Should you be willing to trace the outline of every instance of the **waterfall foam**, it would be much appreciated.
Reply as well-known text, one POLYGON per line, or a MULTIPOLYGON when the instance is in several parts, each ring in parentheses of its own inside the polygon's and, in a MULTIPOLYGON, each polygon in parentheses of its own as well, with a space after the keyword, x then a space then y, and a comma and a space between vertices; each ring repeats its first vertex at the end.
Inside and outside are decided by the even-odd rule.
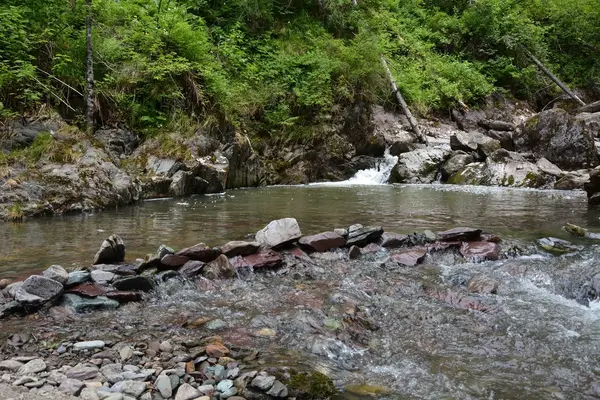
POLYGON ((392 156, 387 148, 382 159, 378 160, 377 165, 373 168, 358 171, 353 177, 347 180, 339 182, 332 182, 314 183, 310 185, 333 186, 365 185, 382 185, 387 184, 392 170, 398 161, 398 156, 392 156))

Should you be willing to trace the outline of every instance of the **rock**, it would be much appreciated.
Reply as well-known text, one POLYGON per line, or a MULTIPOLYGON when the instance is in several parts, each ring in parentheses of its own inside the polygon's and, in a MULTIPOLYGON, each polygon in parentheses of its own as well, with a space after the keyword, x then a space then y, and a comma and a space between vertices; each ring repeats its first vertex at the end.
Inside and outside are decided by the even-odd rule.
POLYGON ((228 324, 224 321, 220 319, 214 319, 210 321, 209 321, 205 324, 205 328, 209 330, 221 330, 228 327, 228 324))
POLYGON ((579 226, 573 224, 567 223, 563 227, 564 230, 570 234, 577 237, 587 237, 588 235, 588 230, 579 226))
POLYGON ((487 294, 496 294, 499 284, 499 282, 491 278, 481 275, 475 275, 468 281, 467 286, 469 292, 487 294))
POLYGON ((181 162, 171 159, 161 159, 153 156, 149 156, 146 165, 146 169, 150 171, 153 175, 165 177, 169 178, 173 176, 176 172, 184 166, 181 162))
POLYGON ((450 137, 450 146, 452 150, 461 150, 468 153, 472 152, 476 152, 481 160, 483 160, 491 154, 502 147, 499 141, 484 135, 478 132, 465 132, 459 131, 450 137))
POLYGON ((354 245, 349 248, 349 250, 348 255, 350 260, 358 259, 361 255, 362 253, 361 249, 357 246, 354 245))
POLYGON ((226 379, 218 383, 217 388, 216 386, 217 391, 222 392, 224 392, 233 387, 234 383, 232 380, 226 379))
POLYGON ((99 284, 104 285, 110 284, 113 280, 117 278, 116 274, 112 272, 100 270, 93 270, 91 273, 91 279, 95 282, 99 284))
POLYGON ((73 294, 64 294, 62 298, 60 305, 70 310, 75 313, 83 313, 92 311, 109 310, 116 309, 119 305, 119 301, 111 300, 104 296, 100 296, 93 298, 86 298, 73 294))
POLYGON ((219 358, 224 357, 230 354, 230 352, 228 348, 227 348, 223 345, 219 343, 214 343, 206 346, 206 354, 210 357, 219 358))
POLYGON ((113 273, 119 276, 131 276, 136 275, 139 267, 134 264, 100 264, 92 266, 96 270, 113 273))
POLYGON ((442 176, 445 181, 451 176, 455 174, 472 162, 474 162, 474 157, 470 154, 468 154, 462 151, 454 151, 450 157, 445 161, 442 167, 442 176))
POLYGON ((212 248, 207 247, 204 243, 200 243, 191 247, 183 249, 177 252, 176 255, 184 256, 189 258, 190 260, 201 261, 207 263, 214 260, 220 255, 220 251, 218 249, 212 248))
POLYGON ((204 268, 202 271, 202 276, 212 280, 219 279, 227 279, 232 278, 236 276, 236 271, 234 266, 230 262, 227 256, 222 254, 214 260, 204 266, 204 268))
POLYGON ((252 254, 256 252, 260 248, 260 243, 256 242, 236 241, 232 241, 227 243, 220 247, 220 251, 225 255, 230 258, 238 256, 244 256, 252 254))
POLYGON ((65 282, 65 287, 69 287, 78 284, 86 282, 90 280, 91 276, 90 272, 86 271, 74 271, 69 274, 69 277, 66 283, 65 282))
POLYGON ((84 297, 88 297, 92 298, 105 295, 108 290, 104 287, 94 283, 87 282, 81 284, 75 285, 65 291, 65 293, 73 294, 78 295, 84 297))
POLYGON ((272 247, 282 246, 283 245, 288 244, 298 239, 302 236, 299 226, 295 218, 285 218, 277 220, 271 221, 267 226, 256 233, 256 241, 265 246, 272 247))
POLYGON ((584 184, 584 190, 586 191, 588 199, 588 203, 593 205, 600 204, 600 166, 590 172, 590 176, 589 181, 584 184))
POLYGON ((478 240, 483 230, 463 227, 459 227, 437 233, 439 240, 446 241, 471 241, 478 240))
POLYGON ((500 142, 501 149, 502 148, 510 151, 514 151, 515 149, 512 132, 495 130, 490 130, 487 132, 487 136, 500 142))
POLYGON ((252 187, 259 186, 263 180, 264 172, 258 154, 256 154, 247 136, 236 132, 233 143, 229 150, 225 154, 229 162, 229 166, 227 178, 227 189, 246 187, 252 187))
POLYGON ((540 170, 541 170, 545 173, 557 177, 562 175, 563 171, 554 164, 547 160, 547 159, 543 157, 538 160, 536 164, 540 170))
POLYGON ((125 379, 123 376, 123 369, 121 364, 106 364, 100 368, 100 372, 106 379, 109 383, 114 384, 125 379))
POLYGON ((15 300, 25 305, 38 306, 44 303, 59 297, 63 290, 63 285, 57 281, 44 277, 36 275, 32 275, 24 281, 22 285, 18 289, 15 294, 15 300))
POLYGON ((186 256, 171 254, 167 254, 162 258, 160 262, 161 266, 161 269, 177 269, 181 267, 191 260, 186 256))
POLYGON ((313 251, 320 252, 324 252, 334 248, 338 248, 344 246, 346 242, 343 237, 333 232, 326 232, 315 235, 300 237, 299 244, 313 251))
POLYGON ((23 385, 27 383, 36 381, 36 378, 34 378, 30 376, 23 376, 14 381, 12 385, 15 386, 19 386, 23 385))
POLYGON ((21 362, 13 360, 5 360, 0 362, 0 371, 10 371, 15 372, 19 370, 24 364, 21 362))
POLYGON ((558 179, 554 185, 554 189, 559 190, 577 190, 584 189, 585 185, 590 179, 590 175, 583 171, 574 171, 563 173, 563 176, 559 179, 558 179))
POLYGON ((490 260, 492 261, 500 259, 500 246, 496 243, 481 241, 477 241, 475 242, 465 242, 461 245, 460 250, 461 255, 466 259, 471 262, 478 262, 490 260))
POLYGON ((160 375, 156 380, 154 385, 164 399, 167 399, 171 397, 173 393, 173 390, 171 386, 171 382, 168 376, 166 375, 160 375))
POLYGON ((547 238, 538 239, 537 244, 545 250, 553 254, 557 255, 574 252, 582 250, 582 246, 577 246, 565 240, 551 237, 547 238))
POLYGON ((111 291, 106 293, 106 297, 111 300, 114 300, 120 303, 137 302, 142 301, 143 297, 142 292, 136 291, 111 291))
POLYGON ((153 280, 145 276, 140 275, 136 276, 132 276, 122 277, 117 279, 113 282, 113 286, 120 291, 134 291, 138 290, 147 292, 153 290, 155 286, 153 280))
POLYGON ((484 128, 493 130, 502 131, 513 131, 517 128, 513 123, 497 120, 483 119, 478 121, 478 125, 484 128))
POLYGON ((126 380, 115 383, 111 388, 111 392, 117 392, 122 393, 126 395, 130 395, 136 398, 141 396, 147 388, 146 384, 144 382, 140 382, 132 380, 126 380))
POLYGON ((259 389, 263 391, 268 391, 273 385, 276 379, 275 376, 267 375, 264 373, 262 373, 258 375, 251 381, 251 386, 259 389))
POLYGON ((118 128, 103 128, 97 130, 94 134, 95 138, 99 140, 109 152, 118 158, 122 156, 130 155, 138 146, 140 142, 138 135, 132 132, 118 128))
POLYGON ((99 371, 98 367, 91 365, 80 364, 66 371, 66 377, 72 379, 80 380, 80 381, 92 379, 97 376, 99 371))
POLYGON ((63 285, 67 282, 69 278, 69 274, 62 266, 58 265, 52 265, 41 274, 45 277, 51 279, 63 285))
POLYGON ((432 183, 436 181, 438 173, 443 163, 450 153, 450 149, 436 148, 423 148, 401 154, 398 158, 397 165, 394 167, 390 176, 390 183, 432 183))
POLYGON ((179 388, 176 393, 175 400, 193 400, 201 396, 201 393, 196 389, 190 385, 186 383, 183 383, 179 388))
POLYGON ((273 250, 263 250, 256 253, 242 257, 238 257, 233 260, 233 265, 237 268, 249 267, 253 269, 273 268, 277 268, 283 263, 283 259, 280 253, 273 250))
POLYGON ((131 346, 124 346, 119 352, 120 357, 121 361, 126 361, 132 358, 134 354, 134 350, 133 349, 131 346))
POLYGON ((520 152, 533 152, 537 158, 543 157, 563 169, 567 170, 598 167, 599 161, 594 142, 594 134, 585 124, 582 120, 577 119, 562 109, 550 109, 539 113, 525 122, 514 135, 515 149, 520 152))
POLYGON ((346 243, 347 246, 356 246, 363 247, 370 243, 376 243, 382 235, 383 231, 382 227, 372 227, 368 226, 366 227, 360 224, 356 224, 349 227, 348 233, 348 237, 346 243))
POLYGON ((116 235, 111 235, 108 239, 104 240, 99 250, 96 254, 94 258, 93 264, 108 264, 119 263, 124 261, 126 252, 124 243, 120 236, 116 235))
POLYGON ((421 263, 424 259, 427 253, 426 249, 413 249, 394 254, 391 256, 392 260, 393 260, 403 265, 411 267, 421 263))
POLYGON ((17 373, 20 375, 32 375, 46 370, 47 366, 44 360, 38 358, 30 361, 25 364, 19 368, 17 373))
POLYGON ((22 281, 19 281, 11 283, 5 288, 5 292, 12 298, 14 298, 18 290, 23 284, 23 282, 22 281))
POLYGON ((196 276, 200 275, 206 263, 199 261, 191 260, 182 266, 178 271, 181 275, 188 278, 192 278, 196 276))
POLYGON ((95 341, 90 341, 78 342, 73 345, 73 350, 77 351, 88 350, 103 349, 105 346, 105 342, 100 340, 93 340, 95 341))
POLYGON ((408 235, 403 235, 399 233, 388 232, 383 232, 379 240, 378 244, 383 247, 390 249, 395 249, 401 247, 407 243, 408 239, 408 235))
POLYGON ((448 183, 455 184, 492 186, 523 187, 538 188, 550 186, 554 178, 546 174, 536 165, 526 160, 519 154, 502 149, 495 152, 488 157, 485 162, 472 163, 448 179, 448 183))
POLYGON ((9 279, 0 279, 0 291, 5 289, 11 282, 9 279))
POLYGON ((286 386, 278 380, 276 380, 271 388, 267 393, 267 395, 268 395, 279 398, 284 398, 288 396, 288 390, 286 386))

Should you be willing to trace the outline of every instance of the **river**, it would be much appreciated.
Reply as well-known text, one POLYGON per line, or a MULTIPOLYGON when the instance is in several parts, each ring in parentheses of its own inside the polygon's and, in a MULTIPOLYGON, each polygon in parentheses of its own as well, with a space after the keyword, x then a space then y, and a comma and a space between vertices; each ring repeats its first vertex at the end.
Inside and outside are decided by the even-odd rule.
POLYGON ((280 273, 256 274, 246 281, 232 280, 199 290, 193 283, 167 283, 143 305, 129 305, 111 313, 94 313, 75 320, 68 329, 92 330, 96 327, 125 326, 131 336, 154 331, 176 335, 186 320, 201 316, 220 317, 230 324, 223 336, 241 344, 265 348, 275 364, 281 359, 307 363, 331 375, 340 387, 375 385, 390 399, 589 399, 600 397, 600 304, 593 300, 588 305, 574 300, 599 271, 600 246, 585 242, 582 252, 558 257, 537 251, 534 242, 538 237, 551 236, 568 238, 561 228, 567 221, 600 232, 600 212, 589 208, 582 193, 436 185, 392 186, 356 180, 344 183, 237 190, 220 195, 150 201, 131 207, 94 214, 54 217, 0 225, 0 277, 19 277, 57 263, 67 267, 89 264, 101 240, 111 233, 120 233, 128 246, 128 260, 143 256, 163 243, 179 248, 203 241, 213 246, 254 233, 271 220, 283 217, 296 217, 304 233, 314 233, 356 223, 382 225, 386 230, 401 233, 436 231, 458 226, 474 226, 502 236, 504 251, 514 246, 522 250, 503 260, 472 265, 447 252, 430 255, 421 267, 405 268, 389 262, 387 254, 381 251, 350 262, 342 250, 316 255, 317 264, 305 263, 280 273), (500 283, 496 294, 468 295, 465 283, 475 275, 483 275, 500 283), (458 298, 473 298, 486 306, 483 312, 463 308, 430 293, 449 293, 458 298), (348 309, 370 323, 355 326, 348 318, 348 309), (273 332, 266 338, 251 333, 266 328, 273 332))

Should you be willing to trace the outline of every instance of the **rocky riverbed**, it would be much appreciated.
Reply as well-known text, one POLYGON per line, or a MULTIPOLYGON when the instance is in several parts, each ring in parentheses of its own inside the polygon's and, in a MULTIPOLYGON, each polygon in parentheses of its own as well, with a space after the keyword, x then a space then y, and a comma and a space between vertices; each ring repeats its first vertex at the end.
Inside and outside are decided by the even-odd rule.
MULTIPOLYGON (((367 396, 429 398, 452 393, 463 398, 487 398, 490 390, 508 396, 528 392, 542 396, 556 390, 551 378, 542 372, 546 385, 531 382, 515 387, 503 383, 503 373, 515 380, 520 373, 508 365, 490 370, 486 356, 480 359, 479 351, 523 357, 547 362, 547 368, 580 373, 578 383, 558 390, 569 398, 576 392, 583 398, 595 396, 595 385, 589 386, 590 375, 574 365, 564 366, 538 335, 562 321, 562 302, 555 306, 555 317, 523 322, 507 295, 531 302, 512 287, 523 278, 537 280, 546 263, 556 263, 555 287, 544 284, 556 295, 588 306, 600 292, 593 267, 578 264, 578 257, 589 258, 584 247, 549 237, 525 247, 473 228, 403 235, 358 225, 304 237, 294 218, 273 221, 247 241, 234 241, 216 248, 201 244, 175 251, 164 245, 145 259, 127 263, 124 242, 115 234, 103 243, 90 267, 69 272, 56 265, 22 282, 3 282, 1 357, 2 381, 23 392, 49 397, 61 392, 83 398, 206 399, 275 398, 322 399, 335 397, 360 398, 367 396), (486 385, 465 381, 460 372, 463 368, 469 377, 481 374, 491 380, 486 385), (405 364, 404 376, 386 380, 386 369, 405 364), (517 349, 510 345, 513 329, 524 342, 517 349), (426 365, 441 370, 430 376, 421 369, 426 365), (418 353, 429 354, 424 366, 418 353), (526 326, 536 333, 531 337, 522 329, 526 326), (414 379, 417 386, 403 387, 414 379)), ((555 338, 554 327, 549 334, 578 360, 584 349, 574 351, 569 338, 555 338)), ((569 231, 594 240, 584 229, 568 226, 569 231)), ((586 335, 580 321, 571 327, 586 335)), ((582 312, 569 310, 571 318, 582 312)))
POLYGON ((0 134, 0 149, 8 158, 0 160, 0 218, 13 220, 35 215, 86 212, 129 204, 148 198, 186 196, 196 194, 219 193, 233 188, 343 180, 352 177, 357 171, 376 167, 386 150, 399 159, 389 178, 390 183, 442 183, 569 190, 586 190, 593 204, 598 197, 599 184, 600 112, 565 111, 558 102, 555 108, 536 113, 526 104, 498 99, 492 99, 477 110, 453 110, 450 116, 432 117, 419 121, 429 143, 419 143, 404 118, 379 106, 356 105, 350 109, 345 119, 327 127, 328 134, 307 143, 284 145, 256 140, 252 143, 249 136, 229 126, 220 137, 215 137, 198 132, 191 136, 173 134, 143 140, 134 132, 108 127, 100 128, 92 138, 62 121, 52 118, 8 123, 0 134))

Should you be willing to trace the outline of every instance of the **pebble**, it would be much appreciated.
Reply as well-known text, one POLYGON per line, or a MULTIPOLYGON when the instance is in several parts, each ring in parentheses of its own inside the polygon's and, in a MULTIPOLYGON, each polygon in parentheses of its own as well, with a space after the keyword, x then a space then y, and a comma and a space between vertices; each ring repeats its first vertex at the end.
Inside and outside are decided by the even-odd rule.
POLYGON ((206 395, 207 394, 211 394, 214 392, 215 388, 210 384, 205 384, 203 385, 198 387, 197 390, 201 393, 206 395))
POLYGON ((76 396, 82 391, 85 386, 83 382, 81 380, 73 379, 68 379, 70 378, 66 379, 60 384, 59 389, 60 390, 71 395, 76 396))
POLYGON ((24 376, 20 378, 19 378, 13 382, 13 386, 20 386, 26 383, 35 381, 35 378, 28 376, 24 376))
POLYGON ((126 346, 122 348, 119 353, 122 361, 126 361, 132 358, 134 353, 134 349, 129 346, 126 346))
POLYGON ((105 346, 105 342, 104 342, 100 340, 95 340, 97 341, 92 341, 78 342, 73 345, 73 350, 75 351, 90 350, 99 349, 103 349, 105 346))
POLYGON ((21 362, 14 360, 7 360, 0 362, 0 370, 8 371, 12 371, 14 372, 19 370, 24 364, 21 362))
POLYGON ((205 324, 205 328, 209 330, 220 330, 225 328, 229 325, 224 321, 220 319, 215 319, 210 321, 205 324))
POLYGON ((275 377, 274 376, 270 376, 263 373, 261 373, 252 380, 251 385, 252 386, 264 391, 266 391, 270 389, 273 385, 275 381, 275 377))
POLYGON ((68 370, 65 374, 67 378, 81 380, 87 380, 95 378, 98 374, 99 369, 95 366, 88 365, 82 364, 78 364, 78 365, 68 370))
POLYGON ((160 351, 168 353, 171 353, 173 348, 172 344, 168 341, 164 341, 160 343, 159 348, 160 351))
POLYGON ((131 380, 127 380, 125 381, 118 382, 112 386, 110 390, 113 392, 117 392, 128 395, 131 395, 137 398, 137 397, 141 396, 146 389, 147 388, 145 383, 131 380))
POLYGON ((269 395, 275 397, 283 398, 288 396, 288 388, 282 383, 278 380, 276 380, 271 388, 267 393, 269 395))
POLYGON ((224 392, 233 387, 234 383, 232 380, 226 379, 219 382, 219 384, 217 386, 217 390, 221 392, 224 392))
POLYGON ((45 385, 46 383, 46 381, 42 379, 42 380, 25 383, 23 386, 24 386, 31 389, 35 388, 39 388, 45 385))

